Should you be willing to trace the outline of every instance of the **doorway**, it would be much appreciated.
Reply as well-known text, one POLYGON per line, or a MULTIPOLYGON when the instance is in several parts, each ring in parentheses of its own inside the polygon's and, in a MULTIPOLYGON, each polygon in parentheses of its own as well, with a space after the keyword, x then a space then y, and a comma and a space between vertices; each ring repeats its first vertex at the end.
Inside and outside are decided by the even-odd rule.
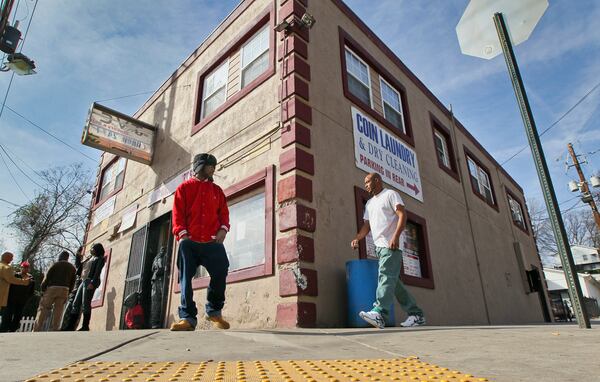
POLYGON ((127 329, 125 321, 125 315, 128 308, 125 304, 126 298, 134 293, 139 293, 139 300, 144 312, 144 319, 143 328, 149 328, 153 326, 151 321, 153 305, 158 311, 156 323, 160 328, 165 327, 166 319, 166 314, 171 272, 171 259, 174 241, 171 231, 171 214, 170 212, 155 219, 134 233, 132 239, 129 260, 125 282, 121 314, 120 329, 127 329), (153 263, 162 248, 164 252, 164 256, 161 262, 162 266, 161 278, 156 276, 153 270, 153 263), (153 302, 153 285, 155 289, 155 297, 153 302))

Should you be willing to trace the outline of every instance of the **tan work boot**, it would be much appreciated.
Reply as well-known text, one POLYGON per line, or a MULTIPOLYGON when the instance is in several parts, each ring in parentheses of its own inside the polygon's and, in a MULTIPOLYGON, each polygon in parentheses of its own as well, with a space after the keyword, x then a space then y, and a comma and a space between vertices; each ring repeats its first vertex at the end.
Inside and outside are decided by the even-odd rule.
POLYGON ((225 329, 225 330, 230 328, 230 324, 226 321, 224 320, 222 316, 206 316, 206 319, 212 323, 213 327, 220 329, 225 329))
POLYGON ((172 324, 170 328, 171 331, 194 331, 195 327, 190 324, 189 321, 183 319, 178 322, 172 324))

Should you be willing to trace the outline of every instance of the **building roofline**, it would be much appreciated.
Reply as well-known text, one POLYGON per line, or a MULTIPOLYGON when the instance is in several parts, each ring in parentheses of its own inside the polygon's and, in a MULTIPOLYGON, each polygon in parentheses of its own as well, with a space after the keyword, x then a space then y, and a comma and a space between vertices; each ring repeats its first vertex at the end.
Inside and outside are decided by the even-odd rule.
POLYGON ((461 131, 502 173, 522 194, 524 193, 521 187, 492 156, 455 117, 451 111, 447 108, 401 60, 367 25, 343 0, 330 0, 356 24, 379 49, 406 74, 420 90, 424 92, 429 99, 449 118, 454 118, 456 125, 461 131))
POLYGON ((209 34, 202 42, 179 66, 158 88, 134 114, 134 118, 138 118, 143 113, 166 91, 172 83, 176 81, 209 46, 255 1, 253 0, 241 0, 238 4, 209 34))

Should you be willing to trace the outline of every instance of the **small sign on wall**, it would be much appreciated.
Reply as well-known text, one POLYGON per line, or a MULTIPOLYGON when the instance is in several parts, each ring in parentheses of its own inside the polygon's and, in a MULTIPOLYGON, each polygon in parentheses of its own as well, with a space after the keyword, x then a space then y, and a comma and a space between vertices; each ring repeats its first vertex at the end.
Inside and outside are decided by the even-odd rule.
POLYGON ((90 110, 82 138, 82 144, 92 147, 145 164, 151 164, 154 150, 154 139, 156 131, 156 127, 123 114, 104 106, 94 103, 90 110))
POLYGON ((410 196, 422 202, 423 198, 420 175, 417 157, 415 151, 389 131, 378 124, 365 114, 355 107, 351 107, 355 153, 355 163, 357 167, 370 173, 375 172, 380 174, 384 182, 400 190, 410 196))

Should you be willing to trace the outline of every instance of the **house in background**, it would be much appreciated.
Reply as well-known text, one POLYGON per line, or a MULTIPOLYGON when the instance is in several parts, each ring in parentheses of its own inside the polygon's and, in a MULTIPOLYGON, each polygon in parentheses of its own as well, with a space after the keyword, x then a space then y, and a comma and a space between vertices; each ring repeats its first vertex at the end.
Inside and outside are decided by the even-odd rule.
MULTIPOLYGON (((557 319, 569 319, 573 317, 572 306, 564 271, 560 269, 544 269, 544 272, 553 311, 557 319)), ((592 275, 579 272, 578 276, 588 313, 590 317, 596 317, 600 316, 598 301, 600 301, 600 275, 592 275)))
MULTIPOLYGON (((598 249, 593 247, 586 246, 580 245, 571 245, 571 249, 573 257, 577 272, 588 272, 593 271, 600 270, 600 254, 598 249)), ((554 258, 558 258, 558 254, 553 254, 554 258)), ((558 266, 557 268, 562 270, 562 266, 558 266)))

